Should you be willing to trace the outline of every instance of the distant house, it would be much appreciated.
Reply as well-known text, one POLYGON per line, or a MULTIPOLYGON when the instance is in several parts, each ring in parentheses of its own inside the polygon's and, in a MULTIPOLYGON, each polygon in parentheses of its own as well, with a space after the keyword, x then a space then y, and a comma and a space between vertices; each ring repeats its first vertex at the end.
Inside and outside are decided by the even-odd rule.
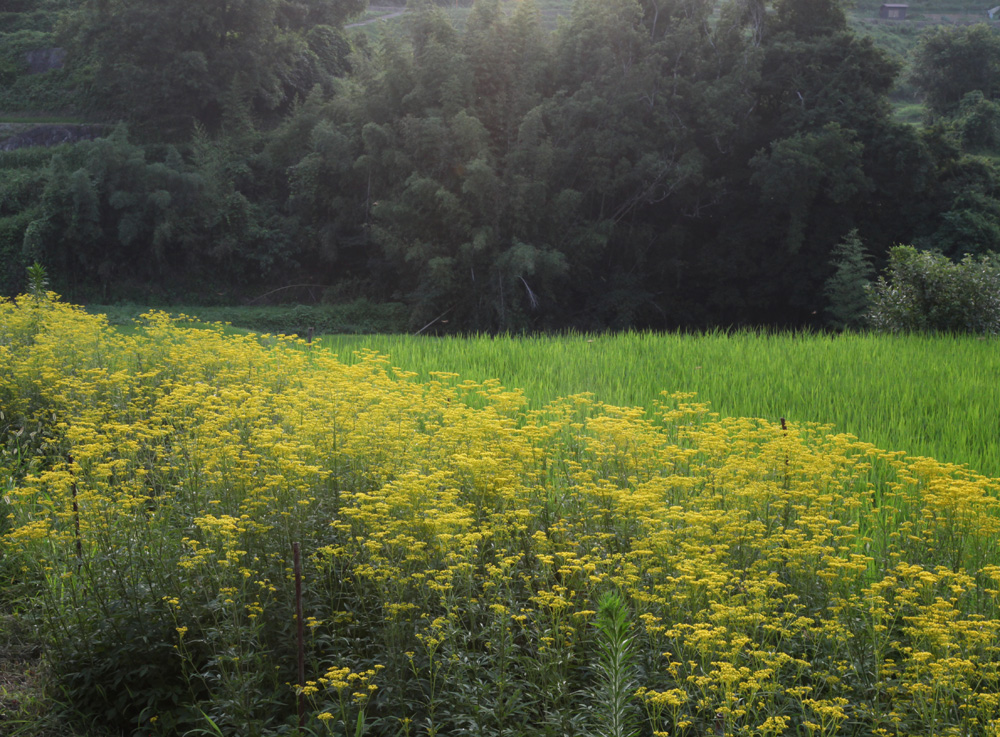
POLYGON ((880 8, 879 18, 893 20, 905 20, 908 7, 908 4, 882 4, 880 8))

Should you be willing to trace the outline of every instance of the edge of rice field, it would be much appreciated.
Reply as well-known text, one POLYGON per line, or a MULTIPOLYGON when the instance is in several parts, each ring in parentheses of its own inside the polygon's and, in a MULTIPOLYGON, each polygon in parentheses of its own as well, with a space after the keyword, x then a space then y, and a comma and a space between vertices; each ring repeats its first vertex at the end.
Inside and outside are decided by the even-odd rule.
POLYGON ((649 407, 662 391, 694 392, 722 415, 829 424, 884 449, 961 464, 991 476, 1000 476, 1000 354, 997 341, 969 336, 779 333, 751 331, 717 332, 702 334, 661 334, 645 332, 599 335, 434 337, 393 335, 325 336, 318 343, 351 363, 355 352, 370 349, 389 356, 393 364, 418 373, 425 378, 433 371, 453 371, 470 380, 498 379, 503 385, 523 389, 533 406, 581 391, 593 392, 597 400, 616 405, 649 407))

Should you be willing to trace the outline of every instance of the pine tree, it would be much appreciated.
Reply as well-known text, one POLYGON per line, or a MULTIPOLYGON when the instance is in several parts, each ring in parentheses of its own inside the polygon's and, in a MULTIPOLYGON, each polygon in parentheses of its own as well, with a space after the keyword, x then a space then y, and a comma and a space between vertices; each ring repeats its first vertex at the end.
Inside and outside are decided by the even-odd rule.
POLYGON ((824 293, 828 300, 827 314, 829 324, 836 329, 858 328, 864 325, 870 305, 868 288, 874 273, 870 255, 866 251, 856 229, 852 229, 831 251, 831 262, 835 270, 825 285, 824 293))

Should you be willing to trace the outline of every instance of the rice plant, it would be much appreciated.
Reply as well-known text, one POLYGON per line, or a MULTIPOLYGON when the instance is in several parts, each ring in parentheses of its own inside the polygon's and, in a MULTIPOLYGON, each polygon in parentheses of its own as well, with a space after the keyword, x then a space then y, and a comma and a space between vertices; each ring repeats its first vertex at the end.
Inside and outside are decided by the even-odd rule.
POLYGON ((1000 471, 1000 365, 996 341, 963 336, 780 333, 719 331, 705 334, 638 333, 531 337, 495 337, 328 336, 321 342, 349 364, 356 350, 373 350, 389 356, 393 364, 427 377, 431 371, 449 370, 475 381, 497 378, 503 385, 522 388, 534 407, 558 397, 589 390, 600 402, 649 408, 662 391, 694 392, 722 415, 823 423, 884 448, 961 464, 996 477, 1000 471))

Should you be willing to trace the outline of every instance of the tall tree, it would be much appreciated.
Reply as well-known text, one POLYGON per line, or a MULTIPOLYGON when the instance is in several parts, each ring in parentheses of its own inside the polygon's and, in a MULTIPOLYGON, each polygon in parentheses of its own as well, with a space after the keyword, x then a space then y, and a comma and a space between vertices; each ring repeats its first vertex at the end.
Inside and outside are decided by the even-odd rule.
POLYGON ((91 67, 98 104, 114 115, 125 117, 151 130, 189 133, 194 122, 217 128, 227 116, 240 116, 250 109, 265 111, 281 108, 295 93, 305 93, 317 82, 316 71, 324 67, 320 54, 330 54, 331 41, 316 34, 308 39, 298 32, 314 20, 338 23, 358 6, 358 0, 205 0, 197 3, 186 0, 85 0, 66 27, 73 30, 68 41, 75 63, 91 67))
POLYGON ((936 115, 945 115, 956 111, 967 93, 978 89, 987 101, 1000 95, 1000 35, 984 23, 973 26, 952 28, 941 26, 925 31, 913 54, 912 67, 912 79, 923 92, 928 106, 936 115))

